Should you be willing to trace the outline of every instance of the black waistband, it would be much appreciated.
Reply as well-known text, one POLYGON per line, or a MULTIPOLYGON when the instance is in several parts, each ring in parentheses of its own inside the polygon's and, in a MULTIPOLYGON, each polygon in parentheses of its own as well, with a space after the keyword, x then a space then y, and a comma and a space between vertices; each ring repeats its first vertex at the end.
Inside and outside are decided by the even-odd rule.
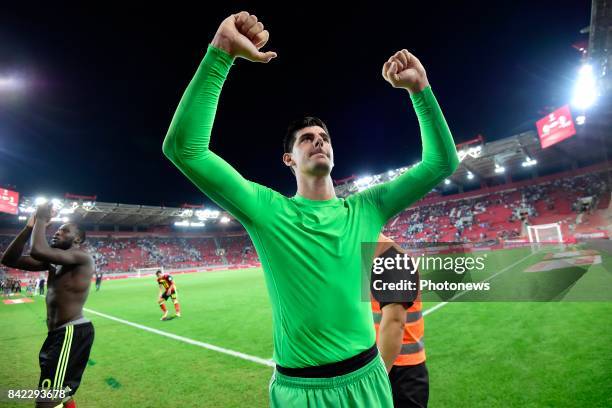
POLYGON ((350 373, 366 365, 374 359, 378 354, 378 350, 375 343, 372 347, 348 359, 338 362, 319 366, 315 366, 300 368, 288 368, 276 365, 276 370, 281 374, 294 377, 317 378, 325 378, 334 377, 350 373))

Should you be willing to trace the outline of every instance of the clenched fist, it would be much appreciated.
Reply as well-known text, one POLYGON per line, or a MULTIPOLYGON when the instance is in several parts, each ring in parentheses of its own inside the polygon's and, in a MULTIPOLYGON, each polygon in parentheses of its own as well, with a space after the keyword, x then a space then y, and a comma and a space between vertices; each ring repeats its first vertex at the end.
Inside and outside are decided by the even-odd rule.
POLYGON ((257 17, 242 10, 240 13, 231 15, 224 20, 219 27, 211 44, 216 47, 224 50, 234 57, 241 57, 250 61, 267 63, 278 55, 274 52, 261 52, 260 50, 267 42, 269 38, 269 32, 265 30, 263 24, 258 21, 257 17))
POLYGON ((406 89, 411 93, 417 93, 421 91, 429 85, 424 67, 416 57, 405 49, 394 54, 383 66, 382 71, 383 78, 390 83, 393 87, 406 89))
POLYGON ((38 219, 42 220, 47 224, 49 223, 51 219, 55 214, 53 214, 53 205, 51 201, 48 201, 48 202, 38 205, 37 209, 35 213, 35 218, 38 219))

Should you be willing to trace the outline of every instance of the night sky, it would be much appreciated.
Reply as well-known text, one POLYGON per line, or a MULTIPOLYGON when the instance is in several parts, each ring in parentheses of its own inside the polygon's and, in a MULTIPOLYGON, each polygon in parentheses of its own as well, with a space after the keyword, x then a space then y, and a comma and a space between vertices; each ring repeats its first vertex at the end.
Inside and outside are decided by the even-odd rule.
POLYGON ((278 58, 266 65, 237 60, 223 89, 210 147, 248 178, 291 196, 295 193, 295 179, 281 161, 283 136, 288 122, 304 115, 317 115, 328 124, 336 157, 333 179, 385 171, 417 162, 421 151, 418 127, 407 92, 392 88, 380 75, 382 64, 396 51, 405 47, 420 58, 458 144, 481 134, 490 141, 531 129, 545 107, 567 104, 581 56, 571 45, 588 37, 578 32, 589 24, 591 1, 470 2, 388 2, 356 3, 342 10, 330 0, 319 5, 309 2, 282 6, 260 3, 219 2, 220 7, 171 3, 165 7, 88 5, 48 6, 0 5, 0 75, 21 74, 28 86, 15 93, 0 92, 0 186, 13 186, 24 195, 96 194, 99 201, 155 205, 210 203, 163 155, 160 148, 175 108, 222 19, 243 9, 256 14, 272 35, 266 49, 278 52, 278 58))

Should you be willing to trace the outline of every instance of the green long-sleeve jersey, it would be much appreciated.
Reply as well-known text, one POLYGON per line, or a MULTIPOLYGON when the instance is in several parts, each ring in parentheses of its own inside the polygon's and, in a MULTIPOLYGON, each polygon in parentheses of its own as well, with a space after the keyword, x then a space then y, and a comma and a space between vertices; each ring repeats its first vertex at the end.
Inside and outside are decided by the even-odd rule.
POLYGON ((392 217, 423 196, 457 168, 458 161, 455 145, 438 103, 429 87, 411 97, 419 121, 423 146, 422 161, 391 181, 377 185, 348 197, 317 201, 298 196, 287 197, 271 189, 246 179, 229 164, 209 149, 209 142, 221 89, 233 62, 233 56, 211 45, 181 100, 172 121, 163 145, 164 154, 202 191, 241 222, 249 234, 261 260, 273 313, 274 360, 281 366, 295 368, 328 364, 349 358, 372 346, 375 341, 370 302, 362 300, 361 243, 376 242, 383 226, 392 217))

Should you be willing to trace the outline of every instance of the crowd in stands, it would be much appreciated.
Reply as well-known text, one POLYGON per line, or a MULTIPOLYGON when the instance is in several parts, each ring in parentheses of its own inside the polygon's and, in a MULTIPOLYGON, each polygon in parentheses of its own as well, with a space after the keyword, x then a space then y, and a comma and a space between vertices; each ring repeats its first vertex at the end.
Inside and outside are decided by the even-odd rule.
POLYGON ((411 208, 401 213, 387 224, 384 232, 392 238, 417 242, 475 242, 499 239, 513 239, 525 235, 526 225, 560 222, 565 233, 572 230, 580 218, 576 218, 576 214, 587 212, 592 213, 596 208, 607 208, 610 192, 603 174, 587 174, 527 186, 509 191, 484 195, 466 199, 448 201, 411 208))
POLYGON ((233 237, 219 237, 220 246, 224 249, 226 259, 229 264, 247 264, 255 262, 258 262, 258 257, 251 241, 248 235, 233 237))
MULTIPOLYGON (((195 267, 242 264, 254 264, 258 262, 258 257, 248 236, 244 235, 233 237, 210 238, 150 237, 132 237, 128 238, 114 237, 98 237, 89 235, 84 247, 94 257, 97 271, 108 273, 135 271, 140 268, 163 267, 167 269, 175 269, 195 267)), ((13 237, 5 236, 0 236, 0 251, 4 251, 11 241, 13 237)), ((23 279, 28 279, 33 274, 24 272, 20 272, 16 275, 23 279)), ((0 265, 0 277, 10 269, 0 265)), ((24 252, 28 253, 29 249, 27 246, 24 252)), ((14 276, 16 271, 12 271, 14 276)))
MULTIPOLYGON (((610 192, 603 174, 587 174, 531 185, 508 191, 486 194, 466 199, 444 201, 435 204, 413 207, 401 213, 389 222, 385 228, 384 233, 394 239, 415 242, 485 242, 514 239, 525 236, 526 225, 533 224, 560 223, 564 234, 574 231, 575 225, 579 223, 583 214, 592 212, 598 208, 608 208, 610 192)), ((102 237, 90 236, 85 246, 95 259, 97 271, 106 273, 134 271, 139 268, 163 267, 169 269, 223 265, 254 264, 260 261, 249 237, 245 234, 236 236, 225 236, 201 238, 163 237, 102 237)), ((4 251, 13 237, 0 236, 0 251, 4 251)), ((19 277, 24 280, 35 279, 34 275, 25 274, 19 277)), ((0 279, 4 276, 0 265, 0 279)))
POLYGON ((88 239, 88 249, 94 258, 98 269, 105 272, 126 271, 133 271, 139 268, 157 267, 162 266, 166 268, 184 268, 200 266, 222 265, 227 263, 214 238, 180 238, 176 237, 154 238, 94 238, 88 239))

